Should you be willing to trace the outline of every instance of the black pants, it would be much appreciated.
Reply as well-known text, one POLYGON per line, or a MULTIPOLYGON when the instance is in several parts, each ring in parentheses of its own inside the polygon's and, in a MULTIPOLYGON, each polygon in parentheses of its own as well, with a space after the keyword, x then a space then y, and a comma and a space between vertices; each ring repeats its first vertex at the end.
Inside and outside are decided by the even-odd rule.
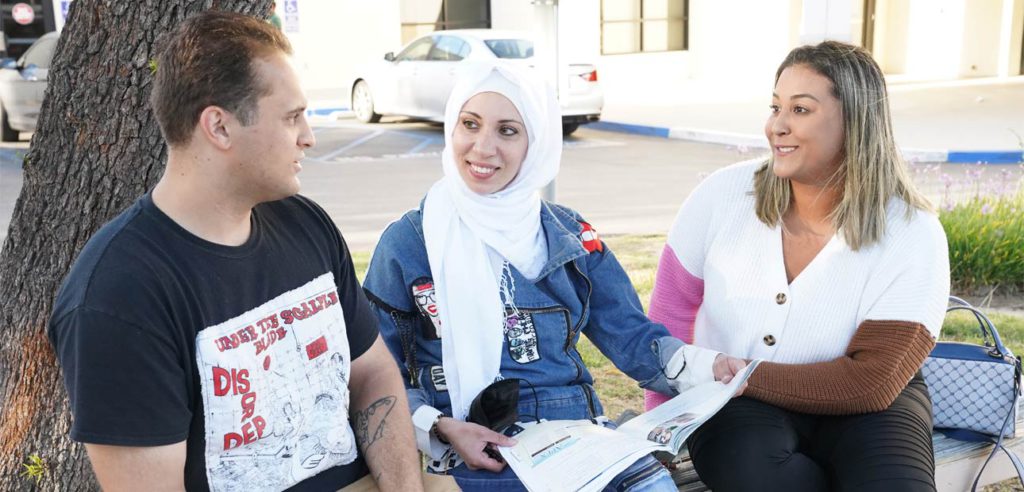
POLYGON ((694 466, 702 481, 715 492, 758 491, 934 491, 934 459, 931 435, 932 420, 930 399, 923 379, 918 373, 888 409, 881 412, 848 416, 822 416, 797 413, 744 397, 735 398, 691 436, 687 443, 694 466))

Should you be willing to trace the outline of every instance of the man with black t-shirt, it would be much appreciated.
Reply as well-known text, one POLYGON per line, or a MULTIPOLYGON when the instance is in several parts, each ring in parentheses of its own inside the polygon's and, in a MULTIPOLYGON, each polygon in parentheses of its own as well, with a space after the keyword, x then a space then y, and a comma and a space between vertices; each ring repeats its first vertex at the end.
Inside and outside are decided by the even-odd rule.
POLYGON ((166 171, 154 189, 101 229, 83 249, 57 297, 48 332, 64 372, 74 419, 70 437, 84 443, 101 486, 109 490, 336 490, 371 472, 383 490, 419 490, 421 476, 404 389, 395 363, 379 338, 375 319, 358 284, 347 247, 330 218, 314 202, 297 195, 303 151, 315 143, 304 113, 306 102, 288 58, 292 48, 277 28, 249 16, 209 11, 186 21, 166 39, 159 55, 151 102, 169 148, 166 171))

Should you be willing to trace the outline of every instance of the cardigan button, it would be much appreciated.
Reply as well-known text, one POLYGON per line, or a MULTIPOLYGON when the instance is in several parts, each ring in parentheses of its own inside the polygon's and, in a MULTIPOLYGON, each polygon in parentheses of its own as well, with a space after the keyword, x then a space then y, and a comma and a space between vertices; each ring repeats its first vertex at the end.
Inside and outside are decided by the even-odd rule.
POLYGON ((766 345, 769 346, 773 346, 776 344, 776 340, 774 336, 770 334, 764 336, 763 340, 766 345))
POLYGON ((781 305, 785 303, 787 299, 787 297, 785 293, 778 293, 776 296, 775 300, 777 304, 781 305))

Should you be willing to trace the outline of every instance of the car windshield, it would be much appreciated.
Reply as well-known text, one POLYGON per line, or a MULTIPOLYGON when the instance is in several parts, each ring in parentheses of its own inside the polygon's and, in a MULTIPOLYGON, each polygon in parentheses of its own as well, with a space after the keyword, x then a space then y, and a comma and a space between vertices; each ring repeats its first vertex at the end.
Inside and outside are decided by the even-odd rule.
POLYGON ((529 58, 533 56, 534 49, 531 41, 523 39, 493 39, 484 41, 487 46, 498 58, 507 59, 520 59, 529 58))
POLYGON ((44 38, 35 42, 23 56, 22 62, 23 66, 35 65, 39 68, 48 69, 51 63, 57 39, 55 38, 44 38))

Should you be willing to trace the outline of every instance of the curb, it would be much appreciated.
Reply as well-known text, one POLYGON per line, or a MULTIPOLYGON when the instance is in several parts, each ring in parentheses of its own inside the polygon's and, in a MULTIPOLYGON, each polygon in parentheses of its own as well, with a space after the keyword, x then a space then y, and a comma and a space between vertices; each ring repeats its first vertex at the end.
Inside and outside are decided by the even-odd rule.
MULTIPOLYGON (((589 128, 605 131, 718 144, 744 148, 769 150, 767 144, 762 136, 678 127, 672 128, 608 121, 599 121, 585 125, 589 128)), ((905 159, 914 162, 943 162, 959 164, 1016 164, 1024 162, 1024 150, 948 150, 903 148, 902 152, 905 159)))
POLYGON ((354 114, 349 108, 342 106, 332 106, 318 107, 315 102, 311 102, 305 113, 307 117, 314 121, 335 120, 354 116, 354 114))

